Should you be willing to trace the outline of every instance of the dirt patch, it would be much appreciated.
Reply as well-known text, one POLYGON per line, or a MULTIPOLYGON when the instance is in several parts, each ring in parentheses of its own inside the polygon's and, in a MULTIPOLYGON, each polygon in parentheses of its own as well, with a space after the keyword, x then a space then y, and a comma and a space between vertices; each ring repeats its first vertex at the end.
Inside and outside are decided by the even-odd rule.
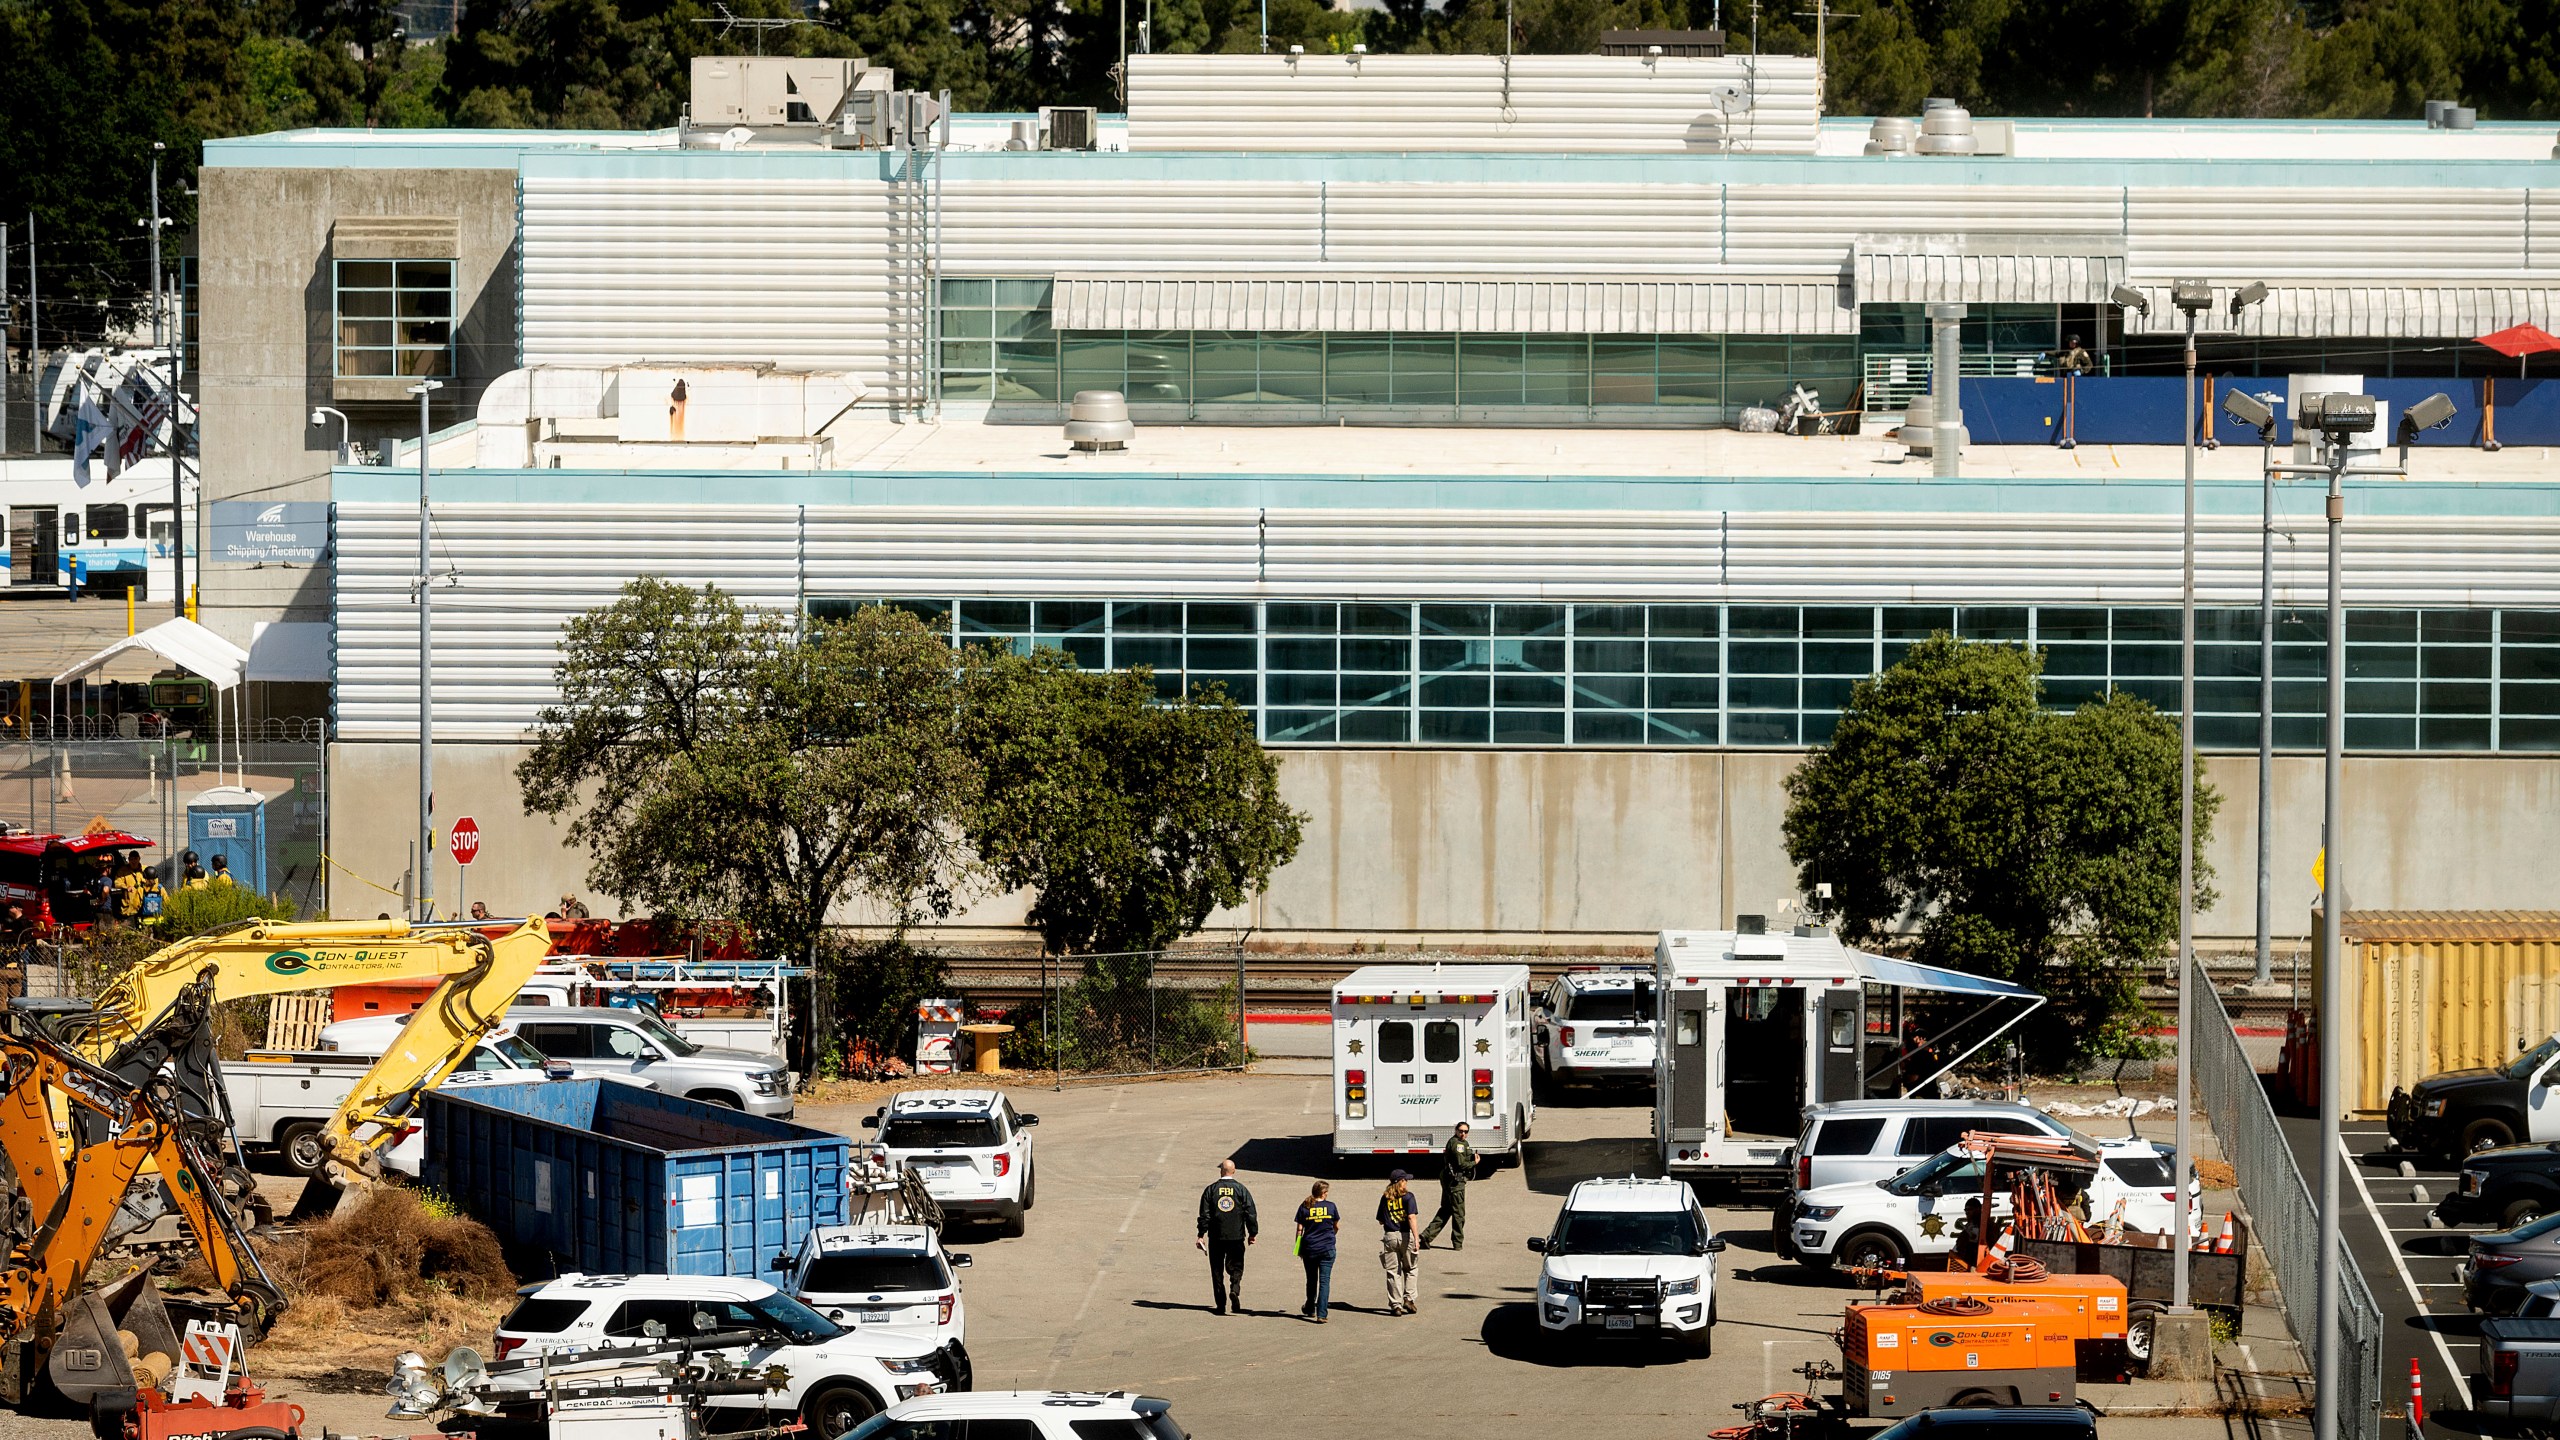
MULTIPOLYGON (((480 1221, 451 1212, 408 1189, 384 1185, 346 1213, 305 1229, 253 1241, 269 1272, 286 1294, 289 1307, 257 1348, 253 1364, 260 1375, 342 1393, 379 1389, 397 1353, 414 1349, 436 1361, 457 1345, 488 1346, 491 1333, 513 1303, 516 1280, 506 1267, 494 1235, 480 1221)), ((213 1277, 199 1260, 171 1278, 180 1285, 211 1285, 213 1277)))

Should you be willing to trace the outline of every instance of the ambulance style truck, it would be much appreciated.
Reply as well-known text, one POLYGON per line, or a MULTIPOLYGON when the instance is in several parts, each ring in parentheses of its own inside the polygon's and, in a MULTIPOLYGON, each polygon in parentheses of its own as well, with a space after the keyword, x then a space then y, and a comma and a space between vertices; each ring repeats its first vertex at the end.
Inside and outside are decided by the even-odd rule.
POLYGON ((1462 1120, 1471 1126, 1470 1142, 1488 1158, 1516 1164, 1536 1118, 1532 1086, 1531 972, 1522 965, 1381 965, 1361 968, 1334 984, 1331 998, 1334 1074, 1334 1152, 1337 1157, 1437 1154, 1462 1120))
POLYGON ((1899 1098, 1922 1091, 2044 1004, 2044 997, 2014 984, 1850 949, 1827 929, 1804 924, 1787 933, 1767 934, 1759 917, 1745 915, 1733 931, 1663 931, 1657 940, 1656 975, 1661 1028, 1656 1069, 1655 1137, 1666 1173, 1686 1179, 1775 1179, 1811 1104, 1865 1098, 1899 1098))

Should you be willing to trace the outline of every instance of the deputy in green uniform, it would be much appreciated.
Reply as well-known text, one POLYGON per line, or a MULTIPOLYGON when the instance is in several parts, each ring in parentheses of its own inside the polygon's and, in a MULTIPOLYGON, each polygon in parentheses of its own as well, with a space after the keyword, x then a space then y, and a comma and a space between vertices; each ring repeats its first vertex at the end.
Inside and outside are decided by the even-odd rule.
POLYGON ((1479 1155, 1469 1140, 1470 1126, 1460 1121, 1443 1150, 1444 1165, 1440 1178, 1440 1201, 1438 1211, 1420 1236, 1420 1247, 1427 1250, 1446 1225, 1452 1236, 1451 1250, 1463 1250, 1466 1225, 1466 1190, 1479 1163, 1479 1155))

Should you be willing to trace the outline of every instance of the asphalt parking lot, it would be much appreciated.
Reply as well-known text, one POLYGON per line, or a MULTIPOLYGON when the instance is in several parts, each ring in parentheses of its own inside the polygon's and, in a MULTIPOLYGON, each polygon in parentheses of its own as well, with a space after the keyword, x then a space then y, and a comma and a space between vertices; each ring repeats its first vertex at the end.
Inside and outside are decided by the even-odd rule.
MULTIPOLYGON (((1386 1166, 1337 1169, 1328 1150, 1328 1078, 1322 1075, 1242 1075, 1015 1093, 1017 1108, 1037 1113, 1038 1204, 1022 1239, 956 1229, 950 1244, 976 1257, 965 1281, 979 1388, 1131 1388, 1172 1398, 1185 1425, 1201 1438, 1390 1431, 1403 1440, 1478 1440, 1526 1422, 1605 1422, 1611 1435, 1689 1439, 1735 1421, 1735 1403, 1804 1385, 1792 1367, 1837 1354, 1830 1339, 1850 1289, 1771 1253, 1765 1209, 1727 1204, 1709 1212, 1731 1243, 1718 1281, 1720 1319, 1712 1358, 1691 1358, 1665 1345, 1560 1343, 1538 1330, 1531 1309, 1537 1263, 1523 1241, 1548 1229, 1570 1185, 1584 1177, 1650 1172, 1647 1102, 1560 1104, 1541 1109, 1526 1168, 1498 1171, 1472 1188, 1468 1246, 1423 1257, 1420 1314, 1390 1319, 1368 1219, 1386 1166), (1256 1195, 1265 1233, 1246 1270, 1247 1315, 1211 1314, 1205 1260, 1192 1246, 1198 1193, 1228 1156, 1256 1195), (1286 1219, 1315 1176, 1332 1177, 1347 1214, 1332 1323, 1320 1328, 1297 1318, 1302 1286, 1286 1219)), ((424 1427, 384 1420, 380 1395, 294 1395, 310 1414, 305 1434, 407 1434, 424 1427)), ((2101 1433, 2124 1439, 2287 1433, 2279 1423, 2188 1419, 2112 1419, 2101 1433)), ((75 1440, 85 1426, 0 1418, 0 1435, 75 1440)), ((855 1134, 868 1106, 806 1107, 801 1120, 855 1134)))

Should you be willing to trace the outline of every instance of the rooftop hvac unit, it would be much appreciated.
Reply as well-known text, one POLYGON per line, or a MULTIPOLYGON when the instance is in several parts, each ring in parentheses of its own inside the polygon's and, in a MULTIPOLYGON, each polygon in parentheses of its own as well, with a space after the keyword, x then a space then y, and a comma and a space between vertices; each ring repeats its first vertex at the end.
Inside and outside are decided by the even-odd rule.
POLYGON ((1092 151, 1098 149, 1098 110, 1093 107, 1043 107, 1039 110, 1042 149, 1055 151, 1070 150, 1092 151))

